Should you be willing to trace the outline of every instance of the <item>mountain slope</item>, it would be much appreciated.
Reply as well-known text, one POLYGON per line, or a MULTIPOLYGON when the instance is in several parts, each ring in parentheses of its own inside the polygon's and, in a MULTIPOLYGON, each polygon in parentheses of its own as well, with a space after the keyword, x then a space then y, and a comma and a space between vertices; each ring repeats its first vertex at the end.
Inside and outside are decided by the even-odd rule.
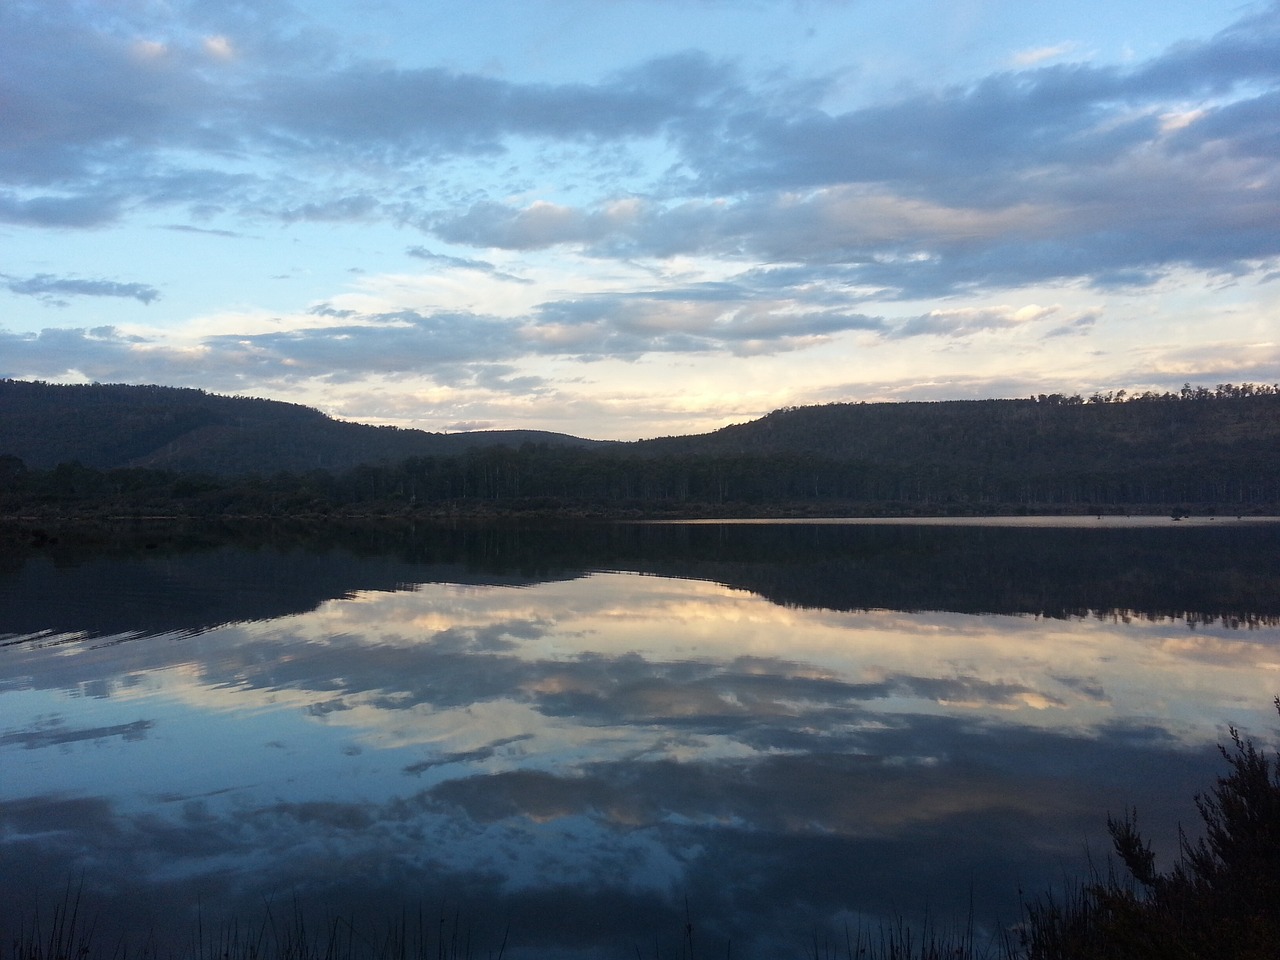
POLYGON ((974 469, 1016 463, 1025 472, 1052 472, 1068 465, 1073 471, 1130 468, 1142 463, 1272 462, 1280 451, 1280 393, 1239 396, 1200 395, 1186 400, 1175 396, 1102 403, 1062 402, 1065 398, 857 404, 843 403, 777 410, 760 419, 726 427, 704 436, 663 438, 630 445, 644 455, 810 456, 839 461, 974 469))
POLYGON ((29 467, 46 468, 73 460, 93 468, 150 467, 228 475, 321 469, 342 470, 364 463, 402 460, 412 456, 445 455, 482 445, 518 446, 527 442, 579 447, 596 446, 597 442, 541 431, 485 431, 461 434, 444 434, 335 421, 317 410, 300 405, 260 399, 212 395, 199 390, 154 386, 106 385, 58 385, 0 379, 0 453, 21 458, 29 467))

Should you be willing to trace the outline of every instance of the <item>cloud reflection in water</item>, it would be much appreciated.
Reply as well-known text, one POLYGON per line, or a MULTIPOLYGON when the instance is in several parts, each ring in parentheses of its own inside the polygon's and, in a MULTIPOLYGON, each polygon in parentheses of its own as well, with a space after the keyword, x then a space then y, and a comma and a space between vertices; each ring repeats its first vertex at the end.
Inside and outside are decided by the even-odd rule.
MULTIPOLYGON (((731 939, 740 956, 776 943, 799 955, 813 930, 848 917, 965 911, 971 896, 979 923, 1016 920, 1017 889, 1043 890, 1083 860, 1085 841, 1101 846, 1106 812, 1136 803, 1153 835, 1173 843, 1175 821, 1190 822, 1225 721, 1264 731, 1277 657, 1275 630, 1245 632, 1178 621, 798 609, 708 581, 605 572, 517 587, 429 582, 401 591, 358 591, 301 613, 128 642, 12 643, 3 652, 0 813, 5 864, 24 864, 21 891, 55 892, 79 876, 113 920, 166 937, 189 932, 197 903, 206 918, 259 915, 265 900, 370 917, 448 901, 471 913, 498 940, 509 919, 520 950, 629 948, 680 928, 686 897, 705 937, 731 939)), ((20 885, 7 866, 8 901, 20 885)))

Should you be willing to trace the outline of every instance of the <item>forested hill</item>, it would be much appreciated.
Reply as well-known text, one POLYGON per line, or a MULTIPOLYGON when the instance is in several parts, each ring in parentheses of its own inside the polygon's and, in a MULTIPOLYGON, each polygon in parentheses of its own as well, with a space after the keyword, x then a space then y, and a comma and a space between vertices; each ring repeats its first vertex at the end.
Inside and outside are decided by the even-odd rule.
POLYGON ((757 421, 730 426, 705 436, 664 438, 635 445, 636 449, 658 460, 686 457, 718 461, 724 499, 836 499, 858 504, 929 504, 934 509, 1018 509, 1161 508, 1187 504, 1207 511, 1275 510, 1280 504, 1280 387, 1224 384, 1214 389, 1186 386, 1178 393, 1083 397, 1051 395, 1025 399, 908 403, 834 404, 778 410, 757 421))
POLYGON ((225 475, 317 470, 343 471, 362 464, 400 461, 410 457, 458 454, 472 447, 517 446, 527 442, 590 447, 595 442, 548 432, 517 430, 445 434, 336 421, 311 407, 269 400, 215 395, 198 390, 157 386, 109 385, 63 385, 0 379, 0 455, 18 456, 30 468, 45 469, 71 461, 100 470, 139 467, 225 475))
POLYGON ((702 436, 660 438, 634 445, 647 455, 795 456, 907 466, 933 464, 962 469, 1017 465, 1019 470, 1033 473, 1130 468, 1143 464, 1200 463, 1217 459, 1235 464, 1275 463, 1280 450, 1280 392, 1271 387, 1221 385, 1217 390, 1185 388, 1181 394, 1150 394, 1118 400, 1112 395, 1091 400, 1057 395, 1026 399, 890 403, 845 403, 780 409, 756 421, 729 426, 702 436))
POLYGON ((790 408, 707 434, 632 442, 588 441, 534 430, 439 434, 338 422, 303 406, 157 387, 57 386, 0 380, 0 513, 391 513, 419 511, 583 510, 602 513, 757 514, 762 512, 911 513, 1086 512, 1112 510, 1272 513, 1280 510, 1280 387, 1185 388, 1180 393, 1121 398, 1048 396, 1018 400, 853 404, 790 408))

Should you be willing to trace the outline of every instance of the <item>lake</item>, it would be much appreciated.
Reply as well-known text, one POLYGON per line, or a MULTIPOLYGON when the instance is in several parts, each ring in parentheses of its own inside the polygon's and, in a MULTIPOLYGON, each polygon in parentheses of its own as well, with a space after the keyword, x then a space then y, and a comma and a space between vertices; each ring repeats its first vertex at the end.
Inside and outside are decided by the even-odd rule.
POLYGON ((1165 868, 1177 849, 1177 826, 1199 827, 1194 801, 1225 768, 1216 750, 1231 723, 1269 747, 1280 724, 1280 524, 1248 521, 1090 520, 1055 523, 736 523, 521 525, 251 525, 99 528, 87 534, 10 531, 0 563, 0 930, 51 915, 71 889, 98 924, 95 939, 180 948, 217 931, 333 921, 371 941, 401 922, 474 957, 670 957, 696 955, 799 958, 844 948, 845 932, 897 921, 966 925, 993 936, 1019 920, 1022 899, 1067 885, 1107 859, 1106 818, 1134 807, 1165 868))

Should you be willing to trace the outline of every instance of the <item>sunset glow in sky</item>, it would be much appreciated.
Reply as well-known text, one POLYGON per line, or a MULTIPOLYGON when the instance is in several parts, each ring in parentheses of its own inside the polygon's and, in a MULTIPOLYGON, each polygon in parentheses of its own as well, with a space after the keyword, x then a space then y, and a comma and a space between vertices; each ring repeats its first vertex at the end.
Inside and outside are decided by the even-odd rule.
POLYGON ((0 18, 0 377, 68 382, 158 383, 307 403, 341 418, 438 430, 529 427, 620 440, 708 430, 792 404, 1023 396, 1280 379, 1280 3, 950 0, 492 0, 480 3, 361 0, 5 0, 0 18))

